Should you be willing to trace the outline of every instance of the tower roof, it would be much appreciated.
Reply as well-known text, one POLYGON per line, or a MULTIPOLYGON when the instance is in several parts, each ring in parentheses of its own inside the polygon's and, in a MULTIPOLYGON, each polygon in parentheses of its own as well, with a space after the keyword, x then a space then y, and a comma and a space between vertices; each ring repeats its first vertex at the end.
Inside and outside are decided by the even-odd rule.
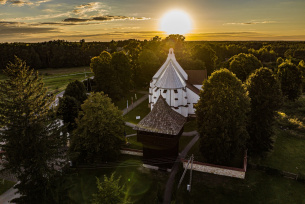
POLYGON ((174 67, 173 63, 171 62, 170 61, 168 65, 165 69, 165 70, 157 81, 155 85, 155 86, 159 88, 170 89, 184 88, 186 85, 185 81, 182 78, 174 67))
POLYGON ((172 135, 178 135, 186 121, 186 118, 184 117, 180 114, 170 108, 170 107, 165 100, 161 95, 158 99, 151 112, 141 120, 138 124, 138 125, 133 129, 142 131, 158 133, 172 135))

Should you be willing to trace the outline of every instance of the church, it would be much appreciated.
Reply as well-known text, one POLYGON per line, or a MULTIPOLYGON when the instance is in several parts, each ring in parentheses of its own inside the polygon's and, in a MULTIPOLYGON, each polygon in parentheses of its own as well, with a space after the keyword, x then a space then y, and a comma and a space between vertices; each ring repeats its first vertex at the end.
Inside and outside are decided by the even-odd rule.
POLYGON ((137 132, 137 141, 143 143, 143 160, 144 166, 148 167, 157 166, 164 169, 171 168, 175 161, 178 154, 179 146, 179 139, 183 132, 187 117, 195 115, 195 111, 194 106, 199 99, 199 91, 202 86, 202 82, 207 78, 205 70, 192 70, 184 71, 183 69, 176 60, 173 49, 171 47, 166 61, 157 72, 150 83, 149 94, 149 104, 151 108, 151 112, 142 119, 134 128, 137 132))
POLYGON ((195 111, 194 106, 199 99, 199 90, 201 89, 203 81, 207 79, 207 75, 206 70, 185 70, 180 66, 175 57, 173 48, 170 48, 167 59, 165 62, 153 77, 150 83, 149 94, 149 104, 152 111, 159 97, 162 96, 166 101, 169 106, 174 110, 183 116, 186 117, 195 115, 195 111))

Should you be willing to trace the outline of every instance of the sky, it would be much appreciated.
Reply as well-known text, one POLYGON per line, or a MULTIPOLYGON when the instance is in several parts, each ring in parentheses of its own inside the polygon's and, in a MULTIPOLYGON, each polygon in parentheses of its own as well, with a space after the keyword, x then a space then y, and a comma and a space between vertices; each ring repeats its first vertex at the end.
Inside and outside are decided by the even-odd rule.
POLYGON ((106 41, 131 39, 148 40, 157 35, 163 38, 168 35, 160 30, 160 21, 163 15, 174 9, 179 9, 185 11, 191 17, 192 25, 191 31, 185 35, 187 40, 203 40, 220 41, 243 40, 305 40, 305 0, 296 0, 292 1, 282 0, 104 0, 100 1, 60 0, 0 0, 0 42, 40 42, 54 40, 78 41, 84 38, 86 42, 95 41, 106 41))

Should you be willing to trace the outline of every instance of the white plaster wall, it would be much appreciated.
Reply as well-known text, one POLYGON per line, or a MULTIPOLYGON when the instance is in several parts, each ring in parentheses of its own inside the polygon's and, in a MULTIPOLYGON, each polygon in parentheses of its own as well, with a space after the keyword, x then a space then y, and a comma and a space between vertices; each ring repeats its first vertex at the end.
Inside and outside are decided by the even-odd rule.
POLYGON ((197 89, 201 90, 202 86, 203 85, 194 85, 197 89))

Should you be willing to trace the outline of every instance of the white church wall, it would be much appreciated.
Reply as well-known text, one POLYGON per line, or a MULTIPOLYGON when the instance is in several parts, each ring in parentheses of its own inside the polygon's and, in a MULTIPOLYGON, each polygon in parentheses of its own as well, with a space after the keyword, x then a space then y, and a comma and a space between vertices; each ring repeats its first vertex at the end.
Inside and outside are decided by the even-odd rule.
POLYGON ((197 89, 201 90, 202 86, 203 85, 194 85, 197 89))

